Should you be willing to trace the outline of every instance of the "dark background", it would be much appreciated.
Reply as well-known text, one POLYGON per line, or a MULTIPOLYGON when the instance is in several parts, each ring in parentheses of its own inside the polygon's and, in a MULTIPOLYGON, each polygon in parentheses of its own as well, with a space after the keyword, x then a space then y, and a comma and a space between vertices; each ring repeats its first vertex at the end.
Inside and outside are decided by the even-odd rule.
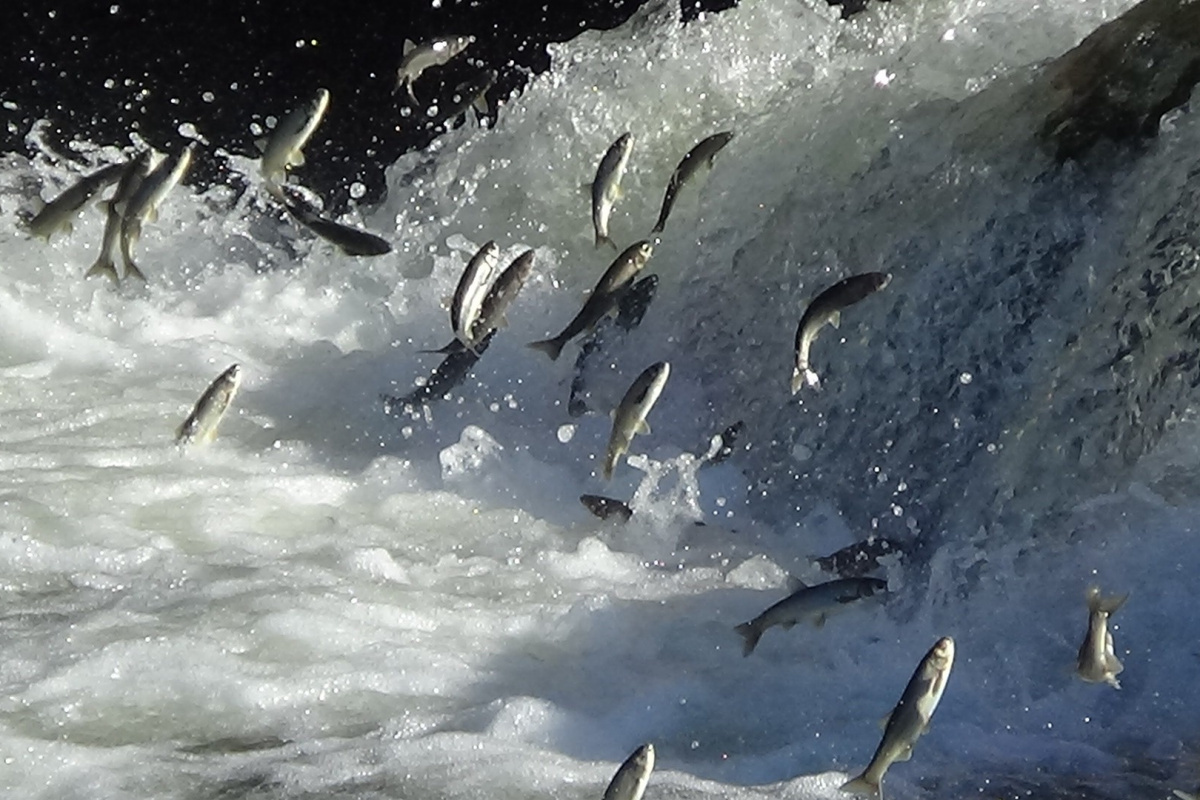
MULTIPOLYGON (((406 37, 418 43, 439 35, 471 34, 478 40, 448 65, 426 71, 415 87, 420 102, 449 101, 456 86, 488 67, 500 74, 487 99, 499 104, 550 65, 545 44, 569 40, 586 29, 611 29, 628 19, 645 0, 257 0, 0 0, 0 151, 32 154, 24 139, 36 120, 50 121, 46 137, 54 151, 70 158, 66 143, 73 140, 128 146, 134 129, 159 151, 174 151, 183 143, 178 126, 188 122, 215 147, 253 157, 258 155, 251 126, 310 101, 319 86, 331 90, 330 111, 306 149, 305 183, 320 193, 333 210, 343 206, 353 181, 367 185, 367 202, 377 200, 383 192, 383 169, 406 151, 424 147, 441 129, 427 127, 423 108, 412 110, 405 95, 392 93, 406 37)), ((220 158, 196 159, 187 183, 235 182, 220 158)), ((734 6, 738 0, 675 0, 684 23, 734 6)), ((848 15, 862 9, 867 0, 827 0, 848 15)))
MULTIPOLYGON (((488 97, 494 103, 521 89, 531 76, 549 67, 546 43, 569 40, 585 29, 608 29, 625 21, 644 0, 480 0, 411 1, 225 2, 166 0, 98 0, 94 1, 0 0, 0 28, 5 34, 0 52, 0 152, 30 152, 24 140, 32 124, 42 118, 51 122, 47 137, 55 150, 69 157, 65 144, 72 139, 125 146, 133 129, 161 151, 180 147, 179 124, 189 122, 216 147, 256 157, 251 123, 269 116, 281 117, 325 86, 332 94, 330 110, 308 147, 304 180, 335 208, 345 202, 350 184, 359 180, 368 187, 367 200, 379 197, 383 187, 382 169, 405 151, 425 146, 436 133, 420 116, 403 114, 410 101, 392 92, 405 38, 421 42, 438 35, 471 33, 478 40, 447 66, 426 71, 415 88, 421 103, 452 96, 454 87, 487 66, 500 74, 488 97)), ((229 179, 219 158, 199 158, 187 182, 204 184, 229 179)), ((733 6, 737 0, 683 0, 683 19, 733 6)))

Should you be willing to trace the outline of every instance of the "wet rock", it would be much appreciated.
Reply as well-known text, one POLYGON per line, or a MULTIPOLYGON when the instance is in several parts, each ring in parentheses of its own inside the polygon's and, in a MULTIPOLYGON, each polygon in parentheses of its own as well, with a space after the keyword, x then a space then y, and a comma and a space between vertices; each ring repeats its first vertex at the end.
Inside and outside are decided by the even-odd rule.
POLYGON ((1055 99, 1055 107, 1046 117, 1040 133, 1061 160, 1078 157, 1103 138, 1119 141, 1155 136, 1162 115, 1186 102, 1195 84, 1200 80, 1200 3, 1195 0, 1145 0, 1116 19, 1098 28, 1077 46, 1053 62, 1042 75, 1055 99))

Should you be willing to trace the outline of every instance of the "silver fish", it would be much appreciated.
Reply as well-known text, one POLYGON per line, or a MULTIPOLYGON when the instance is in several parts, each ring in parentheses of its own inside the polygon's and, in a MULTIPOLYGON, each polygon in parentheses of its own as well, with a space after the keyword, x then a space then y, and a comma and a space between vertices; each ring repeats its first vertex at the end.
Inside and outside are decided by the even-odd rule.
POLYGON ((786 630, 803 621, 810 621, 817 627, 823 627, 827 617, 853 603, 887 589, 887 582, 872 577, 835 580, 810 587, 796 580, 790 582, 791 594, 768 608, 752 620, 737 626, 734 630, 743 637, 743 656, 749 656, 754 650, 760 638, 767 629, 777 625, 786 630))
POLYGON ((397 83, 394 91, 398 92, 401 88, 405 88, 414 106, 419 103, 413 91, 413 84, 427 68, 445 64, 475 41, 475 36, 445 36, 417 45, 410 40, 405 40, 403 47, 403 56, 397 72, 397 83))
POLYGON ((877 798, 881 797, 881 783, 885 773, 893 762, 910 760, 915 742, 925 731, 944 691, 954 661, 955 649, 953 639, 943 636, 925 655, 907 685, 899 702, 886 719, 886 726, 881 740, 870 763, 863 773, 844 784, 841 790, 877 798))
POLYGON ((633 513, 631 508, 625 503, 616 499, 599 495, 589 494, 584 494, 579 497, 581 502, 588 511, 600 519, 604 520, 615 519, 621 522, 628 522, 633 513))
POLYGON ((557 360, 565 344, 576 336, 593 329, 597 323, 612 311, 625 290, 645 265, 653 253, 653 247, 648 241, 641 241, 632 245, 619 255, 606 271, 575 318, 556 336, 550 339, 529 343, 528 347, 544 352, 553 360, 557 360))
POLYGON ((655 753, 653 745, 646 743, 637 748, 620 766, 606 789, 602 800, 641 800, 654 767, 655 753))
MULTIPOLYGON (((522 288, 532 269, 535 254, 534 250, 526 250, 513 261, 491 285, 475 313, 475 319, 471 326, 471 342, 477 343, 498 328, 507 325, 506 312, 508 307, 522 288)), ((434 351, 421 351, 446 354, 468 349, 467 345, 457 338, 438 350, 434 351)))
POLYGON ((809 367, 810 347, 826 323, 839 328, 841 310, 852 305, 885 288, 892 278, 889 273, 869 272, 848 277, 832 285, 813 299, 800 319, 795 336, 795 365, 791 381, 791 393, 795 395, 805 383, 819 389, 820 382, 817 373, 809 367))
POLYGON ((608 232, 609 218, 615 202, 621 195, 620 183, 629 159, 634 141, 631 133, 625 132, 608 149, 599 164, 591 187, 592 215, 595 232, 595 244, 597 248, 602 244, 608 244, 616 250, 617 246, 609 237, 608 232))
POLYGON ((614 412, 612 429, 606 451, 603 472, 605 479, 611 479, 617 461, 628 449, 636 433, 648 434, 652 431, 645 419, 662 391, 669 376, 671 366, 666 362, 656 362, 644 370, 635 380, 628 389, 614 412))
POLYGON ((492 331, 481 339, 476 345, 474 350, 463 347, 457 351, 449 353, 433 371, 425 383, 406 395, 397 397, 388 395, 383 396, 385 413, 391 414, 396 409, 412 409, 419 405, 428 405, 434 400, 445 398, 451 391, 465 380, 472 368, 489 346, 496 332, 492 331))
POLYGON ((303 149, 322 120, 330 101, 330 91, 319 87, 313 100, 304 106, 293 110, 277 124, 268 137, 257 142, 262 152, 260 171, 269 184, 277 185, 285 182, 288 168, 305 165, 303 149))
POLYGON ((337 246, 343 253, 353 256, 374 256, 386 254, 391 251, 391 245, 384 239, 370 232, 337 222, 323 216, 303 202, 284 202, 285 208, 292 217, 322 238, 337 246))
POLYGON ((115 262, 125 208, 138 187, 153 167, 155 159, 152 150, 145 150, 123 165, 124 170, 111 198, 101 204, 106 212, 106 221, 102 239, 101 252, 94 263, 85 274, 85 278, 103 275, 108 276, 115 284, 120 280, 115 262))
POLYGON ((241 378, 241 370, 239 364, 234 364, 218 376, 200 397, 189 415, 176 431, 176 440, 177 444, 208 443, 215 437, 217 428, 237 392, 241 378))
POLYGON ((73 218, 94 195, 113 183, 117 182, 125 168, 125 162, 108 165, 85 176, 45 205, 28 223, 28 230, 33 235, 48 241, 54 233, 71 230, 73 218))
POLYGON ((133 260, 132 248, 140 238, 143 226, 147 221, 152 223, 158 219, 158 208, 165 197, 181 180, 190 166, 195 147, 195 143, 190 143, 173 159, 165 159, 143 179, 128 202, 122 217, 121 238, 121 252, 124 262, 126 279, 131 275, 145 282, 147 278, 133 260))
POLYGON ((1128 595, 1102 597, 1098 586, 1090 586, 1086 594, 1089 611, 1088 631, 1078 653, 1076 673, 1086 682, 1104 682, 1119 690, 1120 684, 1116 677, 1124 668, 1115 654, 1112 634, 1108 628, 1108 620, 1127 600, 1128 595))
POLYGON ((704 167, 711 167, 716 155, 725 147, 734 136, 733 132, 725 131, 710 136, 695 145, 681 160, 672 175, 665 192, 659 218, 651 233, 659 233, 663 231, 668 218, 680 190, 704 167))

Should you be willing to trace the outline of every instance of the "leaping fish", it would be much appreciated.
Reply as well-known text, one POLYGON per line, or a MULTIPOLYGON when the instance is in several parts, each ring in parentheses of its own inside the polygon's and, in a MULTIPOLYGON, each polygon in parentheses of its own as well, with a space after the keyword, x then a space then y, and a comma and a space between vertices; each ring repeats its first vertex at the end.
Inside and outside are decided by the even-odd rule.
POLYGON ((176 431, 176 442, 182 445, 194 443, 208 443, 215 437, 217 428, 240 386, 241 370, 239 364, 234 364, 218 376, 203 393, 188 416, 176 431))
POLYGON ((921 661, 906 687, 899 702, 887 717, 884 733, 871 761, 863 773, 844 784, 841 789, 847 792, 881 798, 881 782, 887 770, 893 762, 910 760, 915 742, 926 730, 944 691, 954 661, 955 649, 953 639, 943 636, 928 652, 921 661))
POLYGON ((644 370, 630 386, 614 412, 612 429, 606 451, 603 472, 605 479, 611 479, 616 463, 627 450, 636 433, 649 434, 650 430, 646 418, 662 391, 669 376, 671 366, 666 362, 656 362, 644 370))
POLYGON ((595 244, 597 248, 606 243, 616 249, 618 245, 609 238, 608 225, 612 209, 621 194, 620 182, 626 169, 633 145, 633 135, 626 131, 608 149, 599 164, 591 187, 592 215, 595 232, 595 244))
POLYGON ((796 394, 805 383, 814 388, 819 388, 820 382, 817 373, 810 368, 809 359, 811 346, 824 326, 830 324, 837 328, 840 324, 840 311, 885 288, 892 278, 888 273, 870 272, 848 277, 832 285, 814 298, 805 311, 797 327, 795 338, 795 364, 791 382, 791 394, 796 394))
POLYGON ((872 578, 853 578, 830 581, 810 587, 795 579, 790 582, 791 594, 768 608, 752 620, 736 627, 736 632, 743 637, 743 656, 749 656, 754 650, 760 638, 767 629, 777 625, 786 630, 803 621, 810 621, 817 627, 822 627, 829 616, 855 602, 887 590, 887 581, 872 578))
POLYGON ((183 178, 190 166, 196 146, 194 142, 189 144, 173 159, 165 159, 142 180, 127 204, 122 216, 121 237, 121 251, 125 268, 125 277, 133 276, 146 283, 146 276, 133 260, 132 249, 139 239, 145 223, 157 221, 159 207, 166 196, 183 178))
POLYGON ((276 125, 268 137, 257 142, 262 152, 260 169, 269 186, 281 184, 286 180, 288 168, 305 164, 303 149, 320 123, 329 105, 330 95, 328 90, 320 87, 312 101, 302 107, 295 109, 276 125))
POLYGON ((605 791, 602 800, 641 800, 654 767, 655 753, 653 745, 646 743, 637 748, 618 769, 605 791))
POLYGON ((72 219, 94 195, 119 179, 126 167, 125 161, 103 167, 85 176, 46 204, 28 223, 28 229, 31 234, 48 241, 52 235, 60 231, 70 231, 72 227, 72 219))
POLYGON ((1095 683, 1104 682, 1119 690, 1120 684, 1116 676, 1123 671, 1123 665, 1115 654, 1113 638, 1108 626, 1108 618, 1119 609, 1127 599, 1128 595, 1103 597, 1098 586, 1090 586, 1086 594, 1089 611, 1088 631, 1078 652, 1076 673, 1085 681, 1095 683))
POLYGON ((396 93, 405 88, 413 104, 419 104, 413 90, 413 85, 423 72, 430 67, 444 65, 475 41, 475 36, 443 36, 418 45, 407 39, 403 45, 403 55, 397 73, 396 93))
POLYGON ((673 172, 664 195, 659 217, 652 233, 662 232, 676 200, 679 192, 704 167, 711 167, 716 156, 729 142, 734 136, 733 132, 725 131, 710 136, 695 145, 683 158, 673 172))
POLYGON ((545 352, 552 360, 557 360, 564 346, 574 337, 593 329, 599 321, 611 312, 624 292, 652 255, 653 247, 648 241, 640 241, 627 248, 610 266, 590 294, 584 305, 572 321, 556 337, 531 343, 527 347, 545 352))
POLYGON ((85 278, 103 275, 109 277, 114 283, 118 283, 120 277, 115 265, 124 212, 130 200, 154 165, 154 153, 148 149, 142 151, 123 166, 124 171, 111 198, 101 204, 106 213, 106 221, 99 255, 94 263, 85 274, 85 278))

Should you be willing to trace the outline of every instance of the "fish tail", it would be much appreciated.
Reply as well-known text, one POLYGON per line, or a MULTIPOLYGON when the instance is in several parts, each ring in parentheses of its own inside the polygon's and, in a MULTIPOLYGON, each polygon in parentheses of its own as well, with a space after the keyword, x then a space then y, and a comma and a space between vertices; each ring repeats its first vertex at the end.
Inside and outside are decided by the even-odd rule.
POLYGON ((762 628, 751 621, 737 626, 733 629, 744 638, 743 647, 743 656, 747 657, 754 651, 763 632, 762 628))
POLYGON ((808 386, 819 391, 821 387, 819 377, 817 373, 806 365, 799 366, 794 369, 791 381, 791 391, 792 395, 797 394, 803 386, 808 386))
POLYGON ((1188 793, 1174 788, 1173 794, 1182 800, 1200 800, 1200 793, 1188 793))
POLYGON ((148 283, 148 279, 136 264, 131 260, 126 263, 126 268, 125 277, 127 278, 131 276, 141 281, 145 284, 148 283))
POLYGON ((595 237, 595 246, 598 250, 604 243, 610 246, 615 250, 619 249, 615 242, 609 237, 597 231, 595 237))
POLYGON ((665 216, 660 218, 652 229, 650 233, 655 234, 662 233, 665 228, 666 219, 665 216))
POLYGON ((870 780, 865 772, 857 777, 848 781, 840 787, 841 791, 878 798, 882 798, 880 783, 870 780))
POLYGON ((106 276, 110 278, 114 284, 119 284, 119 276, 111 257, 102 254, 85 274, 85 279, 100 276, 106 276))
POLYGON ((564 340, 555 338, 529 343, 526 347, 545 353, 553 360, 557 360, 565 344, 564 340))
POLYGON ((1128 594, 1103 597, 1098 586, 1090 586, 1087 592, 1087 599, 1090 613, 1098 611, 1110 615, 1114 613, 1124 604, 1128 597, 1128 594))
POLYGON ((411 101, 414 106, 419 106, 420 104, 414 93, 413 86, 413 81, 410 79, 406 79, 404 85, 404 86, 411 101))
POLYGON ((603 477, 607 480, 611 479, 617 463, 623 451, 610 450, 606 455, 605 462, 603 468, 603 477))

